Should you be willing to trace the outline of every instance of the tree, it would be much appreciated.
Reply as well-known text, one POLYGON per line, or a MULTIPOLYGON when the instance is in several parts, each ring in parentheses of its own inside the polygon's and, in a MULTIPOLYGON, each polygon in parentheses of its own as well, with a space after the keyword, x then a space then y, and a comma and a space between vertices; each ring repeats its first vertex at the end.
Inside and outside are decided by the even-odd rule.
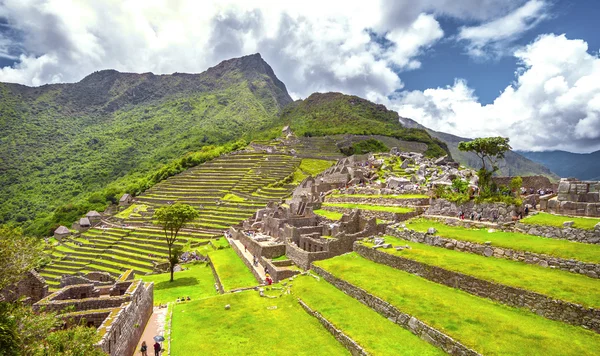
POLYGON ((176 204, 165 206, 157 209, 154 214, 155 224, 162 225, 168 247, 169 256, 168 256, 170 267, 171 276, 170 281, 174 280, 173 276, 174 268, 177 262, 177 261, 173 259, 173 245, 177 238, 178 233, 183 226, 197 218, 199 216, 199 212, 192 206, 185 204, 176 203, 176 204))
POLYGON ((0 272, 0 290, 13 284, 22 279, 24 273, 34 268, 40 263, 42 256, 42 252, 43 246, 37 238, 23 236, 22 231, 18 228, 6 227, 4 226, 0 228, 0 272))
POLYGON ((482 193, 486 194, 490 194, 491 177, 499 168, 497 164, 499 160, 504 159, 504 156, 507 151, 511 150, 511 146, 509 144, 509 138, 499 137, 488 137, 486 138, 478 138, 474 140, 466 142, 460 142, 458 148, 460 151, 471 152, 475 153, 481 160, 482 166, 477 173, 479 178, 479 185, 482 193))

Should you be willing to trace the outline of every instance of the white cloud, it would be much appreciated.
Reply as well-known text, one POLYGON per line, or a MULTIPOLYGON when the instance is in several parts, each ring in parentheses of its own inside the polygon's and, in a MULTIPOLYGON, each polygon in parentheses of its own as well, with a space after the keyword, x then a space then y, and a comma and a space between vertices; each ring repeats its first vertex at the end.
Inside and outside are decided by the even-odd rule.
POLYGON ((491 54, 501 54, 513 41, 548 17, 549 4, 543 0, 530 0, 522 6, 504 16, 480 25, 471 27, 462 27, 457 36, 458 40, 468 42, 467 49, 469 54, 476 57, 485 57, 491 54))
POLYGON ((492 104, 482 105, 464 80, 457 80, 452 86, 422 91, 405 92, 392 99, 388 104, 402 116, 409 117, 435 130, 448 132, 465 137, 476 137, 498 135, 510 137, 513 148, 527 150, 543 150, 560 149, 579 152, 600 149, 600 58, 589 54, 587 43, 581 40, 568 40, 565 35, 545 35, 515 53, 521 64, 515 83, 507 87, 492 104))

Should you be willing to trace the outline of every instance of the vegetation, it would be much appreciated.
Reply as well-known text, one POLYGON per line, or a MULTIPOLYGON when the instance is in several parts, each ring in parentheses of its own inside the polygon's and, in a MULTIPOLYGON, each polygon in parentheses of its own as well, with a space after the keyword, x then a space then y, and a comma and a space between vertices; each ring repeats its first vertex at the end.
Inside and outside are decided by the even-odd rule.
POLYGON ((154 282, 154 304, 162 304, 172 302, 181 297, 190 297, 193 301, 218 294, 214 287, 215 283, 211 267, 204 263, 198 262, 194 263, 181 265, 186 269, 175 273, 178 278, 172 282, 170 280, 170 273, 166 273, 142 276, 140 278, 145 282, 154 282))
POLYGON ((574 221, 573 227, 576 228, 590 230, 594 230, 596 224, 600 223, 600 218, 573 217, 560 215, 556 215, 542 212, 538 212, 540 213, 534 215, 530 215, 522 219, 521 222, 525 224, 531 224, 558 227, 562 228, 564 222, 569 221, 574 221))
POLYGON ((255 290, 237 293, 226 294, 219 296, 175 305, 172 324, 172 355, 204 355, 216 353, 226 355, 244 354, 263 355, 345 355, 349 352, 330 334, 324 329, 318 321, 303 310, 292 295, 285 295, 279 298, 261 298, 255 290), (197 335, 202 335, 202 342, 198 342, 197 335), (224 305, 230 305, 230 309, 226 309, 224 305))
POLYGON ((21 229, 4 226, 0 226, 0 272, 0 290, 17 282, 22 279, 24 273, 40 265, 42 261, 42 252, 43 246, 39 240, 31 237, 23 236, 21 229))
POLYGON ((356 154, 376 153, 383 152, 387 152, 390 150, 385 144, 378 140, 374 139, 369 139, 357 142, 346 148, 340 149, 346 156, 350 156, 356 154))
POLYGON ((388 110, 382 105, 375 104, 359 97, 335 93, 314 93, 304 100, 294 102, 283 109, 281 116, 282 121, 290 126, 297 136, 321 136, 343 134, 370 135, 382 135, 395 137, 401 140, 421 142, 428 144, 426 155, 430 157, 436 157, 448 154, 448 149, 442 141, 432 138, 425 130, 404 128, 400 123, 398 113, 388 110))
POLYGON ((474 296, 459 290, 434 283, 412 274, 366 260, 354 253, 314 263, 334 275, 379 297, 406 313, 445 333, 482 354, 547 355, 593 355, 600 346, 600 335, 586 329, 547 319, 525 310, 505 306, 486 299, 474 296))
POLYGON ((228 291, 240 288, 255 286, 259 284, 248 268, 235 252, 232 248, 226 248, 210 252, 209 251, 209 256, 223 286, 224 290, 228 291))
POLYGON ((168 246, 168 259, 170 266, 171 277, 170 281, 173 282, 173 276, 174 268, 178 261, 181 250, 173 250, 173 246, 177 238, 178 233, 183 226, 191 222, 199 216, 198 209, 186 204, 175 203, 175 204, 161 207, 157 209, 154 214, 155 223, 162 226, 165 236, 165 240, 168 246))
POLYGON ((489 137, 485 138, 478 138, 472 141, 460 142, 458 146, 459 151, 471 152, 475 153, 481 160, 482 167, 478 171, 480 194, 485 197, 492 195, 492 182, 491 178, 494 173, 499 170, 498 161, 504 158, 506 152, 510 151, 509 138, 499 137, 489 137))
POLYGON ((536 253, 545 254, 566 259, 573 259, 585 262, 600 263, 600 245, 589 244, 574 242, 566 240, 554 239, 520 233, 496 231, 491 233, 486 229, 468 229, 463 227, 453 226, 449 226, 434 220, 424 219, 416 219, 407 222, 405 227, 421 232, 426 232, 429 227, 433 227, 437 230, 436 235, 438 236, 479 243, 482 244, 489 241, 492 246, 504 247, 520 251, 527 251, 536 253))
POLYGON ((334 161, 325 160, 317 159, 313 159, 303 158, 297 170, 294 172, 292 182, 290 183, 298 184, 302 181, 309 176, 313 177, 326 170, 334 164, 334 161))
MULTIPOLYGON (((440 247, 435 247, 423 244, 410 242, 386 235, 385 241, 396 245, 407 245, 412 248, 400 251, 393 249, 379 250, 384 252, 438 267, 509 286, 525 289, 549 296, 553 298, 571 302, 589 307, 600 308, 600 280, 590 278, 584 275, 571 273, 566 271, 551 269, 510 260, 489 258, 479 255, 450 250, 440 247)), ((368 246, 372 246, 372 243, 364 243, 368 246)))
POLYGON ((393 206, 374 205, 368 204, 343 203, 323 203, 322 206, 325 207, 335 207, 349 209, 356 209, 376 211, 380 211, 394 213, 407 213, 415 210, 412 208, 393 206))
POLYGON ((367 199, 371 198, 392 199, 421 199, 428 198, 428 196, 424 194, 402 194, 396 195, 366 194, 331 194, 330 197, 337 198, 365 198, 367 199))
POLYGON ((343 215, 343 213, 335 212, 322 209, 318 209, 313 211, 314 213, 323 217, 327 219, 334 220, 340 220, 343 215))
POLYGON ((338 328, 364 348, 369 354, 376 355, 444 355, 443 351, 420 339, 409 331, 397 325, 356 300, 350 297, 324 280, 318 281, 310 277, 301 277, 294 280, 293 294, 301 299, 312 309, 317 311, 338 328))

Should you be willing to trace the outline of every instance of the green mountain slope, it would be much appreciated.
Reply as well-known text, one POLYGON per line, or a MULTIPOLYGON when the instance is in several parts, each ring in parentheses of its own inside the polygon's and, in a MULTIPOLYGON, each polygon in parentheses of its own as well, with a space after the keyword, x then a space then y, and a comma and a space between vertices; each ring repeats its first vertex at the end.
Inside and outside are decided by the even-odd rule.
POLYGON ((444 143, 430 136, 425 130, 418 128, 407 128, 400 124, 398 114, 382 105, 373 103, 367 100, 354 96, 331 92, 329 93, 315 93, 303 100, 299 100, 285 107, 281 115, 281 121, 290 126, 297 136, 320 136, 345 134, 364 135, 382 135, 391 136, 404 141, 419 142, 427 144, 426 156, 439 156, 449 153, 444 143))
POLYGON ((588 154, 581 154, 562 151, 532 152, 519 151, 520 154, 535 162, 545 165, 562 177, 575 177, 582 180, 600 180, 600 167, 598 163, 600 159, 600 151, 596 151, 588 154))
MULTIPOLYGON (((497 175, 504 176, 525 176, 540 175, 545 176, 552 180, 556 180, 559 178, 555 173, 545 166, 537 162, 531 160, 514 151, 508 151, 504 159, 499 164, 500 170, 497 175)), ((446 143, 449 150, 455 160, 463 165, 476 169, 481 167, 481 161, 474 153, 458 151, 458 143, 462 141, 467 141, 470 139, 428 129, 411 119, 405 118, 401 118, 401 123, 407 127, 421 128, 424 129, 432 136, 446 143)))
MULTIPOLYGON (((145 173, 155 170, 163 164, 187 152, 198 150, 207 145, 223 143, 272 128, 281 108, 292 101, 283 83, 277 79, 271 68, 256 54, 226 61, 200 74, 181 74, 165 75, 120 73, 112 70, 93 73, 78 83, 50 85, 35 88, 0 82, 0 223, 13 221, 24 222, 44 216, 62 204, 82 198, 92 191, 104 188, 106 184, 133 172, 145 173)), ((99 203, 114 196, 86 197, 99 203)))

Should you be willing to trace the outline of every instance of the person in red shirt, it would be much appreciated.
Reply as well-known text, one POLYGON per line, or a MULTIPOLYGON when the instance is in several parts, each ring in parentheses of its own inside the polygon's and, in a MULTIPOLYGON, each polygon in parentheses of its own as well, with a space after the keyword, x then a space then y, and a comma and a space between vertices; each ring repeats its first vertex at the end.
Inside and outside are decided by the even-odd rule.
POLYGON ((161 348, 161 347, 160 343, 156 342, 154 345, 155 356, 160 356, 161 348))

